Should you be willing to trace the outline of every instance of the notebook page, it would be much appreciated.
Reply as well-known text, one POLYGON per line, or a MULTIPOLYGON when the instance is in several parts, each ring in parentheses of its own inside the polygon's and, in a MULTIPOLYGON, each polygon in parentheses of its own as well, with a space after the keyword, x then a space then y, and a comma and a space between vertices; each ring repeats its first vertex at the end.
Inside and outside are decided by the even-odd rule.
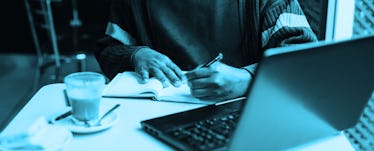
POLYGON ((153 78, 149 79, 147 83, 143 84, 139 83, 140 79, 139 75, 137 73, 133 72, 124 72, 116 75, 114 79, 111 81, 109 83, 104 90, 103 95, 103 96, 122 97, 153 97, 157 96, 159 91, 163 88, 161 82, 160 82, 156 79, 153 78))
POLYGON ((201 100, 196 98, 191 95, 190 89, 187 83, 182 84, 180 87, 175 87, 171 84, 169 87, 163 88, 162 83, 158 80, 154 78, 150 78, 147 83, 143 84, 139 84, 140 76, 136 73, 127 71, 122 73, 117 74, 113 80, 106 86, 103 93, 103 97, 138 98, 148 98, 153 99, 159 101, 178 102, 200 104, 213 104, 217 101, 201 100))
POLYGON ((170 86, 166 88, 163 88, 159 93, 159 94, 156 99, 160 101, 180 102, 188 103, 201 104, 212 104, 216 103, 216 101, 206 100, 201 100, 192 96, 188 84, 184 83, 186 84, 183 84, 179 87, 170 86))

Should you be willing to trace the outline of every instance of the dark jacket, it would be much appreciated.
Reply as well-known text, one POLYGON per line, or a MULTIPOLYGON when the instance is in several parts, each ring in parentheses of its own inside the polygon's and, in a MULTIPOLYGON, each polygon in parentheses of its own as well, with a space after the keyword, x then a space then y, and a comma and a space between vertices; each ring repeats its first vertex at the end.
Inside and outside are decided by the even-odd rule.
POLYGON ((306 20, 300 19, 304 16, 296 0, 182 0, 113 0, 112 2, 107 34, 103 39, 99 40, 99 48, 95 54, 98 61, 103 71, 109 78, 113 78, 118 72, 122 72, 126 70, 134 70, 131 58, 132 54, 141 47, 149 47, 166 55, 183 70, 190 70, 214 57, 221 51, 224 55, 223 62, 231 66, 238 67, 244 67, 252 71, 254 70, 253 66, 247 66, 258 62, 261 58, 263 51, 268 48, 317 40, 316 39, 306 20))

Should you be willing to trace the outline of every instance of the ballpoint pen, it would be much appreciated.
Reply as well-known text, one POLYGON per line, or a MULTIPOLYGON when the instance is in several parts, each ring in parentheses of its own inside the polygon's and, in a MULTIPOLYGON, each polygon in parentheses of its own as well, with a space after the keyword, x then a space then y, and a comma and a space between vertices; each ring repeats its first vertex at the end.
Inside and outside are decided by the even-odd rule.
POLYGON ((63 90, 63 91, 65 102, 67 106, 71 106, 70 103, 70 101, 68 97, 66 89, 63 90))
MULTIPOLYGON (((51 121, 49 122, 55 122, 65 118, 71 115, 72 115, 72 111, 70 110, 58 116, 51 121)), ((66 90, 66 89, 63 90, 64 98, 65 102, 67 106, 71 106, 70 103, 66 90)))
POLYGON ((212 65, 214 63, 219 61, 223 59, 223 54, 221 53, 220 52, 217 56, 217 57, 210 61, 201 66, 202 67, 208 67, 212 65))
POLYGON ((72 111, 70 110, 61 115, 56 117, 54 120, 55 123, 57 121, 63 119, 71 115, 72 113, 72 111))

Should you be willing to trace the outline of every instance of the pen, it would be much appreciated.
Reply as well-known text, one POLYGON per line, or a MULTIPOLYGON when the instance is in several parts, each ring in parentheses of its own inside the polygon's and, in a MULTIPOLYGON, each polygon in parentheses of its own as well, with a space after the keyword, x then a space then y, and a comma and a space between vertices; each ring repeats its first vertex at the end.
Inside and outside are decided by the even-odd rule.
POLYGON ((72 113, 72 111, 70 110, 65 113, 55 118, 54 121, 57 121, 65 118, 71 115, 72 113))
POLYGON ((66 89, 63 90, 63 91, 65 102, 67 106, 71 106, 70 103, 67 93, 66 89))
POLYGON ((202 67, 208 67, 214 63, 219 61, 223 59, 223 54, 221 53, 219 53, 217 57, 203 65, 202 67))

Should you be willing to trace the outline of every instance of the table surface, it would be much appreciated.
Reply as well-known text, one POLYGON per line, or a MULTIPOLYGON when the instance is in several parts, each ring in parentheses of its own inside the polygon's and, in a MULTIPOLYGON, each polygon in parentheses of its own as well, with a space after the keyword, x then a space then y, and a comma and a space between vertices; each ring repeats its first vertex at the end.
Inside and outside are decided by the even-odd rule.
MULTIPOLYGON (((88 134, 74 134, 74 137, 72 141, 64 147, 64 150, 72 151, 79 150, 109 150, 113 151, 118 150, 151 150, 155 151, 160 150, 172 150, 174 149, 143 131, 141 128, 140 121, 199 107, 203 105, 195 104, 178 103, 168 102, 163 102, 147 100, 133 99, 103 98, 101 102, 101 111, 105 111, 116 104, 121 104, 120 108, 116 110, 117 114, 119 117, 119 121, 109 129, 100 132, 88 134)), ((0 135, 1 136, 17 133, 22 130, 26 130, 35 120, 42 116, 47 118, 51 118, 66 111, 67 107, 66 108, 63 92, 65 85, 60 83, 56 84, 52 84, 42 87, 31 99, 4 130, 0 135)), ((334 137, 328 138, 297 147, 294 149, 301 150, 350 150, 354 150, 349 142, 343 134, 334 137)))

